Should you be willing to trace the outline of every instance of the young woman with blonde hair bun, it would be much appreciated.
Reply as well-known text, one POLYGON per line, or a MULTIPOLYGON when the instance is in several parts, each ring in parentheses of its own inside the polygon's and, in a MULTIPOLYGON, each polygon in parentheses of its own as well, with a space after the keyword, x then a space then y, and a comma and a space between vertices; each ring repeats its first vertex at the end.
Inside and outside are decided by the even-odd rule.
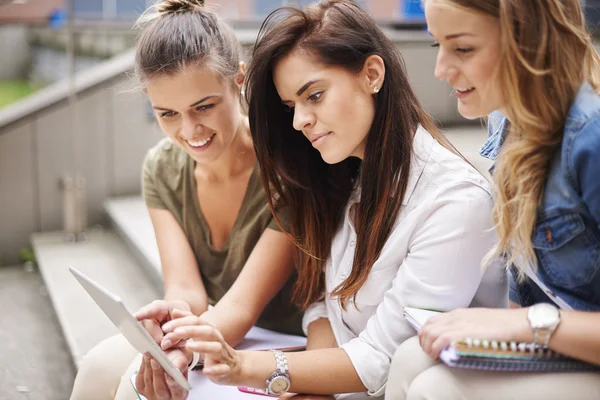
MULTIPOLYGON (((241 46, 232 28, 204 7, 203 0, 165 0, 159 2, 140 18, 141 35, 137 43, 135 65, 137 78, 152 104, 158 124, 167 137, 149 151, 143 165, 143 194, 154 228, 161 259, 165 298, 149 305, 136 314, 158 343, 164 336, 160 326, 171 319, 174 307, 192 312, 220 329, 228 343, 236 345, 253 325, 273 330, 302 335, 301 314, 290 299, 295 249, 273 218, 263 189, 242 95, 245 73, 241 46)), ((183 396, 183 389, 174 384, 155 361, 141 357, 120 334, 101 342, 85 356, 76 379, 71 400, 137 399, 130 382, 133 372, 138 369, 137 388, 149 400, 183 396)), ((192 353, 161 343, 175 364, 186 374, 192 353)))

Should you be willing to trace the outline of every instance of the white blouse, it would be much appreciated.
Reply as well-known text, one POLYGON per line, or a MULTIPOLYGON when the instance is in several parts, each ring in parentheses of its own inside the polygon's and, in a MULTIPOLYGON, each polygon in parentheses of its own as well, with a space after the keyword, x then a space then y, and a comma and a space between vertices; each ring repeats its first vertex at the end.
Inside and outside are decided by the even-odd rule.
POLYGON ((338 300, 329 295, 351 272, 357 236, 349 211, 352 206, 360 201, 358 190, 353 194, 346 208, 345 217, 333 241, 330 258, 326 264, 326 300, 310 307, 305 314, 303 322, 305 333, 309 324, 319 318, 328 317, 337 342, 347 353, 370 396, 383 396, 393 355, 402 342, 415 335, 415 331, 402 317, 403 306, 442 310, 448 310, 472 306, 491 307, 506 307, 508 303, 508 274, 500 263, 494 263, 483 270, 482 259, 497 240, 491 215, 492 199, 489 185, 485 178, 466 162, 442 146, 423 128, 418 128, 413 144, 413 157, 407 189, 396 223, 378 259, 374 264, 366 282, 356 295, 357 310, 350 300, 344 312, 338 300))

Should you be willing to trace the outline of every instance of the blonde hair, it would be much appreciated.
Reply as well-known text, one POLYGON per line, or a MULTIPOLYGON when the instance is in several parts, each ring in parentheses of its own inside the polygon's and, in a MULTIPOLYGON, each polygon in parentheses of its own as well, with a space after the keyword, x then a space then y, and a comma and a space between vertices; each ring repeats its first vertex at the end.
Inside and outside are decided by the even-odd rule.
POLYGON ((517 259, 537 268, 537 262, 531 237, 535 227, 538 208, 542 200, 546 181, 552 159, 562 141, 565 122, 570 108, 581 85, 587 80, 597 91, 600 86, 600 59, 593 46, 591 35, 586 31, 583 13, 578 0, 445 0, 446 2, 464 9, 494 17, 499 21, 501 46, 498 70, 498 84, 502 91, 507 116, 510 122, 506 138, 495 167, 494 178, 496 186, 496 196, 493 214, 499 236, 499 242, 486 258, 486 264, 501 255, 505 257, 507 264, 518 264, 517 259))

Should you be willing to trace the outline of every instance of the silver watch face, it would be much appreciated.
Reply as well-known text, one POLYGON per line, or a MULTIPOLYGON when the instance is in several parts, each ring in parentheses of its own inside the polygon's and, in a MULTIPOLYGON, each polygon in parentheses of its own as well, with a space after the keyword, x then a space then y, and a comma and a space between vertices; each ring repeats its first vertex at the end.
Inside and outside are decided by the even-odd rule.
POLYGON ((288 391, 290 386, 290 381, 287 377, 283 376, 277 376, 273 378, 269 384, 269 391, 275 394, 282 394, 288 391))
POLYGON ((531 323, 532 327, 537 328, 549 328, 556 324, 560 317, 558 309, 556 307, 546 303, 541 303, 531 307, 528 314, 528 318, 531 323))

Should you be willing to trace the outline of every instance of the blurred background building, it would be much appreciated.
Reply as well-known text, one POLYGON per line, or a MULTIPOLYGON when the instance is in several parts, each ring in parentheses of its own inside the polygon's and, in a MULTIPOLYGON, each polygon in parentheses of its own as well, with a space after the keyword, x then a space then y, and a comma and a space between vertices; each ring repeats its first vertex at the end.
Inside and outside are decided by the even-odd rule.
MULTIPOLYGON (((135 86, 131 73, 136 32, 132 27, 136 19, 153 1, 141 0, 72 0, 73 24, 67 24, 67 0, 0 0, 0 303, 3 309, 0 327, 0 399, 64 400, 68 398, 76 369, 83 355, 101 340, 115 333, 115 329, 67 272, 68 265, 76 266, 122 297, 131 310, 161 296, 160 262, 151 224, 140 194, 140 169, 145 152, 162 136, 154 122, 144 95, 135 86), (74 79, 70 79, 69 42, 74 52, 74 79), (73 233, 73 219, 82 218, 80 229, 73 233), (73 208, 76 202, 83 204, 81 209, 73 208)), ((485 139, 485 130, 480 122, 468 126, 459 115, 449 87, 432 78, 437 51, 430 47, 431 39, 426 32, 419 0, 359 0, 359 4, 374 17, 403 53, 412 86, 425 107, 447 131, 449 139, 484 173, 489 164, 478 156, 478 148, 485 139)), ((244 47, 251 50, 260 23, 269 12, 282 5, 305 4, 311 0, 207 0, 207 4, 233 24, 244 47)), ((591 29, 595 30, 600 20, 600 0, 586 0, 585 7, 591 29)))

